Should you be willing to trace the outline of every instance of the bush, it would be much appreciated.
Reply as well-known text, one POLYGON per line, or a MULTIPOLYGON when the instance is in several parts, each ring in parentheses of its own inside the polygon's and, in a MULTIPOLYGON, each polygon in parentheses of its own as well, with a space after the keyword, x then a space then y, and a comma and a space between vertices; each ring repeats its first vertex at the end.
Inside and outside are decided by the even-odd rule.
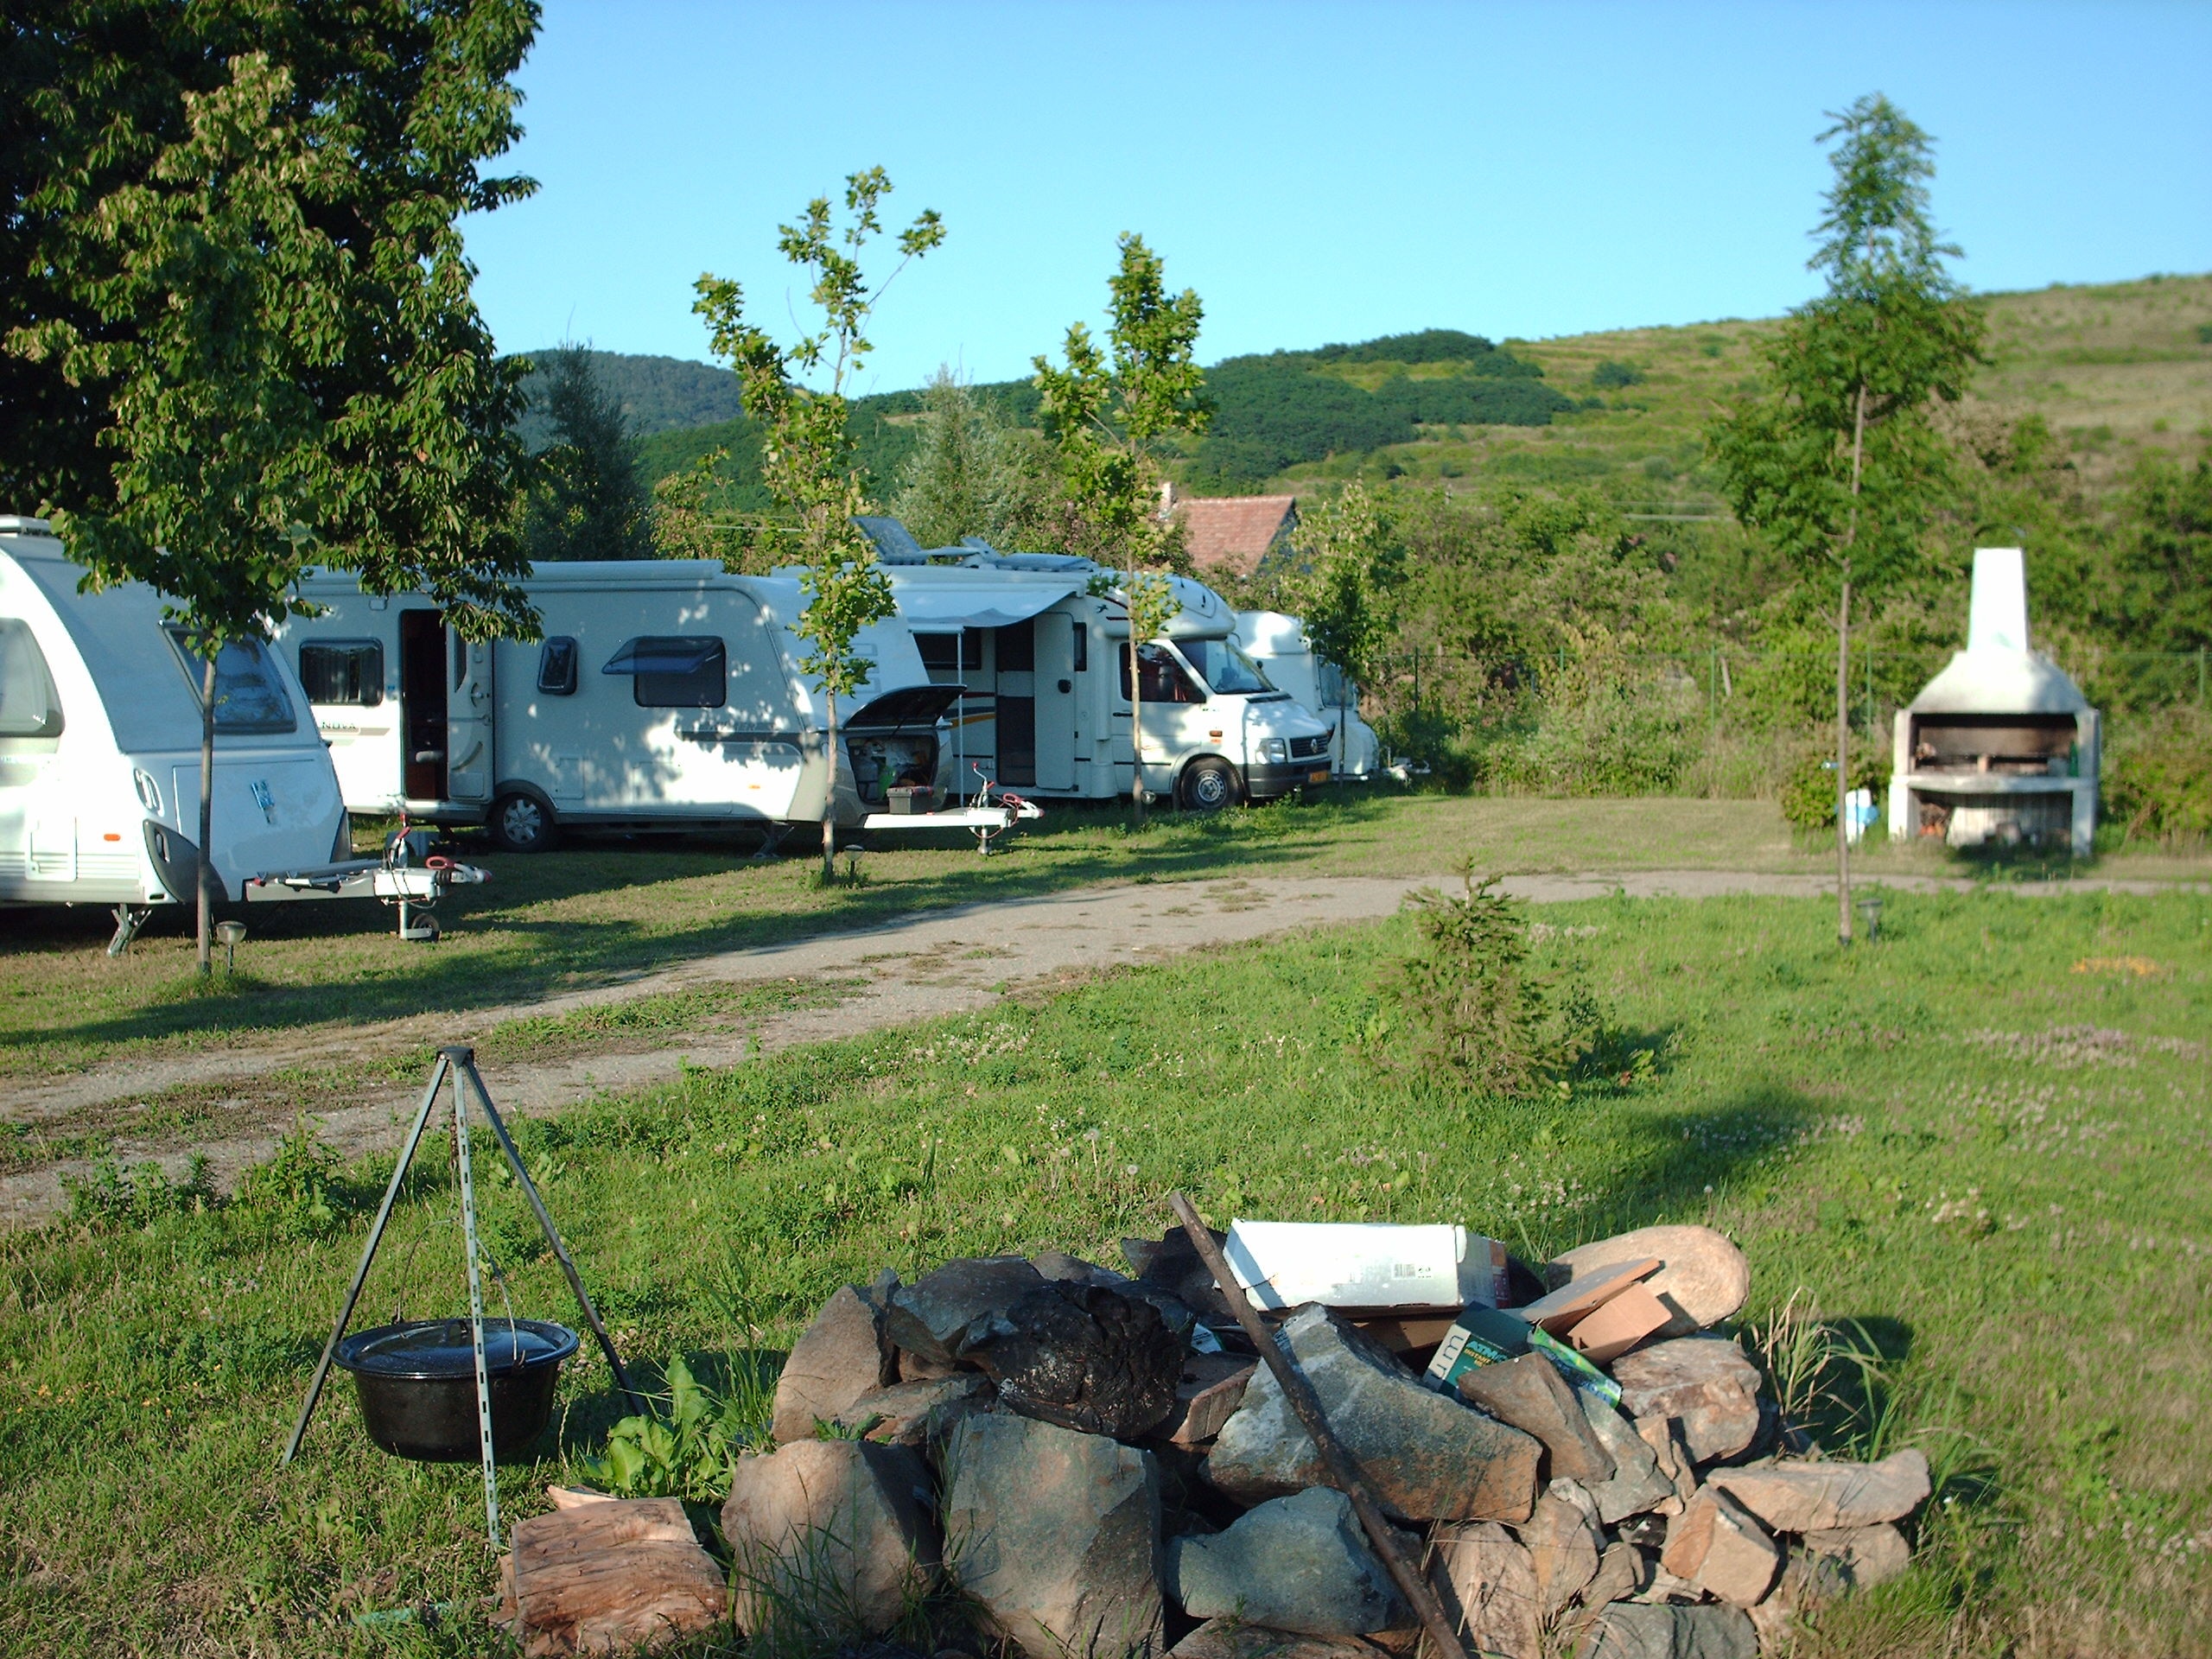
POLYGON ((125 1173, 115 1159, 102 1159, 84 1180, 65 1174, 61 1179, 72 1223, 95 1231, 143 1228, 168 1215, 206 1211, 216 1203, 206 1156, 193 1154, 183 1181, 173 1183, 157 1163, 146 1160, 125 1173))
MULTIPOLYGON (((1795 827, 1809 830, 1833 827, 1836 821, 1836 789, 1833 733, 1808 739, 1793 763, 1782 792, 1781 805, 1784 818, 1795 827)), ((1850 786, 1878 791, 1885 781, 1888 756, 1873 743, 1854 734, 1849 749, 1850 786)))
POLYGON ((2183 704, 2114 725, 2102 779, 2107 817, 2121 827, 2124 838, 2171 841, 2212 836, 2212 712, 2201 706, 2183 704))
POLYGON ((1492 774, 1508 785, 1545 793, 1581 796, 1635 796, 1675 791, 1705 751, 1704 698, 1694 685, 1661 670, 1656 673, 1630 664, 1618 651, 1599 647, 1575 659, 1548 685, 1533 730, 1493 758, 1492 774))
POLYGON ((1600 362, 1591 376, 1592 386, 1603 389, 1622 389, 1643 383, 1646 378, 1643 372, 1631 365, 1613 360, 1600 362))
POLYGON ((1603 1020, 1586 988, 1529 970, 1528 929, 1522 906, 1493 892, 1499 876, 1475 881, 1471 861, 1461 866, 1464 897, 1424 888, 1407 901, 1427 950, 1402 960, 1389 987, 1417 1032, 1413 1055, 1425 1069, 1446 1073, 1484 1093, 1525 1098, 1573 1065, 1593 1046, 1603 1020))
POLYGON ((233 1203, 279 1236, 298 1240, 320 1236, 332 1230, 344 1205, 340 1198, 339 1155, 316 1137, 313 1127, 302 1117, 296 1120, 269 1160, 247 1170, 241 1177, 233 1203))

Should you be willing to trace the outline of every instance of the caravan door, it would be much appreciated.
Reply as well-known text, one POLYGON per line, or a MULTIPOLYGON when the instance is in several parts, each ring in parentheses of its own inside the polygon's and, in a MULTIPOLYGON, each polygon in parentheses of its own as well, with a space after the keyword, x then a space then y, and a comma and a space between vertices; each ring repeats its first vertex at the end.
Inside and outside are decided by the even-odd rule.
POLYGON ((466 804, 488 804, 493 777, 493 651, 489 642, 467 642, 457 633, 451 633, 452 690, 447 703, 446 747, 448 755, 446 798, 466 804))
POLYGON ((1033 720, 1035 767, 1034 787, 1052 790, 1073 790, 1076 781, 1077 704, 1075 691, 1077 648, 1077 620, 1063 611, 1048 611, 1034 618, 1033 720))

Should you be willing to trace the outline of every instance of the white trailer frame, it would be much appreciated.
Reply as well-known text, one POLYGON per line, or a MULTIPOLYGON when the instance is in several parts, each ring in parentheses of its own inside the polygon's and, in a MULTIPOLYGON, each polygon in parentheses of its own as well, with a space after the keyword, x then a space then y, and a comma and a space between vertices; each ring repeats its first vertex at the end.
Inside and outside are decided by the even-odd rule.
MULTIPOLYGON (((121 953, 156 906, 195 903, 201 720, 196 672, 156 589, 137 582, 81 592, 84 574, 43 519, 0 516, 0 902, 112 906, 118 926, 110 953, 121 953)), ((446 867, 379 878, 380 861, 353 860, 349 822, 329 754, 308 715, 306 695, 280 652, 253 643, 225 648, 218 674, 231 674, 235 714, 219 717, 213 776, 213 869, 225 902, 254 902, 302 881, 302 897, 386 896, 428 905, 461 875, 446 867)))
MULTIPOLYGON (((498 843, 518 852, 549 845, 559 826, 639 831, 749 823, 776 836, 787 825, 819 823, 832 777, 826 740, 828 705, 818 680, 798 667, 810 648, 794 630, 808 601, 795 575, 741 576, 710 561, 609 561, 538 565, 519 583, 543 620, 540 639, 468 645, 450 633, 428 596, 368 594, 349 573, 311 572, 301 590, 321 613, 287 623, 282 647, 319 699, 310 706, 332 749, 349 808, 446 823, 486 823, 498 843)), ((834 817, 840 827, 901 830, 952 828, 1001 832, 1014 818, 995 807, 961 807, 944 713, 958 693, 934 686, 909 630, 893 620, 861 631, 855 648, 871 665, 863 691, 841 702, 834 817), (902 785, 954 810, 893 812, 890 790, 902 785)))

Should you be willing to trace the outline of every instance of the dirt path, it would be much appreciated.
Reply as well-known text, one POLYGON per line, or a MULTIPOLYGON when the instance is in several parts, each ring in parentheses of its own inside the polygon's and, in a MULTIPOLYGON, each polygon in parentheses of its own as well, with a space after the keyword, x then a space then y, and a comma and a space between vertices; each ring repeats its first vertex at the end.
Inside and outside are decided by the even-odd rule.
MULTIPOLYGON (((632 1091, 676 1077, 683 1065, 723 1066, 798 1046, 988 1007, 1016 990, 1067 981, 1111 965, 1162 961, 1194 948, 1237 943, 1300 928, 1374 920, 1395 912, 1408 892, 1449 879, 1287 876, 1115 886, 926 912, 866 930, 812 935, 780 944, 686 960, 666 969, 542 1001, 235 1042, 219 1052, 124 1061, 16 1090, 0 1118, 50 1138, 122 1120, 132 1128, 112 1137, 111 1154, 127 1165, 152 1159, 175 1175, 194 1153, 205 1154, 219 1185, 267 1154, 302 1103, 317 1116, 323 1137, 348 1155, 397 1143, 419 1097, 420 1079, 363 1080, 321 1092, 298 1081, 302 1068, 344 1072, 438 1043, 475 1042, 509 1020, 552 1017, 639 997, 720 986, 793 984, 823 988, 812 1005, 713 1027, 480 1065, 486 1084, 505 1112, 540 1115, 600 1094, 632 1091), (125 1109, 174 1095, 192 1103, 164 1131, 162 1113, 125 1109)), ((1503 891, 1536 903, 1605 897, 1815 896, 1834 888, 1819 876, 1700 871, 1508 877, 1503 891)), ((63 1205, 63 1176, 82 1176, 91 1160, 63 1157, 0 1176, 0 1226, 35 1224, 63 1205)), ((2011 888, 2024 894, 2089 889, 2157 892, 2166 883, 2089 880, 2011 888)), ((1967 890, 1967 881, 1901 876, 1881 884, 1917 891, 1967 890)))

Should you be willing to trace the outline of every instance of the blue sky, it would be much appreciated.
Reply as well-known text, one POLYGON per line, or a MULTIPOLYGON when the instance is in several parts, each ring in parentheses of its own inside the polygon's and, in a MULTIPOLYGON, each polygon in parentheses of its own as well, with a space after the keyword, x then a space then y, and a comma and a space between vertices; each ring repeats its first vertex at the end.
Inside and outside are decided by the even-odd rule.
POLYGON ((1503 339, 1778 313, 1813 291, 1804 261, 1828 168, 1814 139, 1826 111, 1879 89, 1938 138, 1936 216, 1967 253, 1960 273, 1984 290, 2212 269, 2212 3, 1771 3, 1764 5, 1089 3, 759 4, 551 0, 522 83, 527 136, 509 160, 542 184, 534 200, 467 223, 480 302, 503 349, 525 350, 574 337, 605 349, 707 358, 690 284, 703 270, 741 280, 758 315, 788 337, 803 291, 774 251, 775 227, 856 168, 881 163, 894 180, 893 219, 935 207, 949 226, 945 247, 899 277, 880 309, 865 391, 918 385, 943 362, 980 381, 1021 376, 1073 320, 1097 318, 1119 232, 1140 230, 1206 305, 1202 359, 1445 325, 1503 339))

